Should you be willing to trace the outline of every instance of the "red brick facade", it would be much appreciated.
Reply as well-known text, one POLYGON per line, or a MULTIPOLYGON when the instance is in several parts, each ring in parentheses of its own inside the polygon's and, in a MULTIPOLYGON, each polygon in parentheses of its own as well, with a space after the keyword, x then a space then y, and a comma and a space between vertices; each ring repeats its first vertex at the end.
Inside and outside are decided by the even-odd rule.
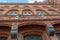
MULTIPOLYGON (((42 36, 43 40, 58 40, 59 38, 57 37, 57 35, 55 34, 60 33, 60 7, 59 4, 56 5, 56 4, 47 4, 47 3, 0 3, 0 37, 7 37, 7 40, 17 40, 18 39, 18 40, 24 40, 24 36, 26 36, 26 35, 32 35, 33 34, 33 35, 41 35, 42 36), (15 16, 11 16, 11 15, 9 15, 9 12, 11 12, 11 11, 16 11, 18 14, 17 16, 15 15, 15 16), (45 12, 46 15, 41 15, 39 16, 38 11, 42 11, 45 12), (32 15, 26 15, 24 14, 25 11, 29 11, 32 15), (18 32, 17 34, 14 33, 14 31, 18 32), (13 29, 18 29, 13 31, 13 29), (18 34, 18 36, 17 37, 15 37, 18 34), (53 29, 50 29, 50 27, 53 29), (15 34, 15 36, 13 36, 15 34), (13 36, 13 39, 12 36, 13 36), (58 13, 56 14, 56 13, 58 13), (17 30, 19 30, 17 31, 17 30), (15 38, 14 37, 15 37, 15 38)), ((59 2, 59 0, 57 2, 59 2)))

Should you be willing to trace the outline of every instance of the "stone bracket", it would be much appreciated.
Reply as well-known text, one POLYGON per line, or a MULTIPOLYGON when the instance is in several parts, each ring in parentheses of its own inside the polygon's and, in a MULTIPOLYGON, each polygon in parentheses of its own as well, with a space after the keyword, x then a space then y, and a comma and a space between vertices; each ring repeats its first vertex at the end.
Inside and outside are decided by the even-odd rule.
POLYGON ((16 24, 14 25, 12 25, 11 30, 11 38, 13 39, 17 39, 18 37, 18 28, 16 24))
POLYGON ((53 26, 51 24, 48 28, 47 26, 46 32, 47 30, 47 34, 50 36, 53 36, 55 32, 55 30, 53 26))

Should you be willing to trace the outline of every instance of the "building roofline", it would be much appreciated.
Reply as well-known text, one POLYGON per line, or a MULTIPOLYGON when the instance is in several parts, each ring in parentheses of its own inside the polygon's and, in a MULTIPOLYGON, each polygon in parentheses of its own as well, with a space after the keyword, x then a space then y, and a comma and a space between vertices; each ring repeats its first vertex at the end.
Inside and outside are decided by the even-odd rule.
POLYGON ((46 3, 0 3, 0 5, 5 5, 3 4, 8 5, 50 5, 46 3))

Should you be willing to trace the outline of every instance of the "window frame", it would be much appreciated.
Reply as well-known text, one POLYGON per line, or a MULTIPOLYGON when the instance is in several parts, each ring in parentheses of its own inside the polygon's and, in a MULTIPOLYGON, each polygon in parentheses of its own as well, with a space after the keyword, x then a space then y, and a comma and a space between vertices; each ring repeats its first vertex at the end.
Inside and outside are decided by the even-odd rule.
POLYGON ((31 11, 23 11, 23 15, 26 16, 32 16, 33 15, 31 11), (26 12, 29 12, 29 14, 27 13, 26 15, 26 12))
POLYGON ((37 13, 35 13, 39 16, 46 16, 48 14, 44 11, 37 11, 37 13))
POLYGON ((16 11, 10 11, 9 13, 8 11, 8 16, 18 16, 20 14, 16 11))

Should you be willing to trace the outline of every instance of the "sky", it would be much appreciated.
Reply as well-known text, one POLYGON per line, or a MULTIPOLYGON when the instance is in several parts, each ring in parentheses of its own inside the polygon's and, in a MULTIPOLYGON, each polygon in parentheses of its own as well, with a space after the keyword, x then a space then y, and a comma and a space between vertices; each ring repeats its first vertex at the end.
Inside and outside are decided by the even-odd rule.
MULTIPOLYGON (((34 0, 0 0, 0 2, 9 2, 7 3, 11 2, 14 3, 12 2, 16 3, 14 2, 21 3, 34 3, 36 1, 34 0)), ((45 0, 35 0, 38 2, 43 2, 45 0)))

